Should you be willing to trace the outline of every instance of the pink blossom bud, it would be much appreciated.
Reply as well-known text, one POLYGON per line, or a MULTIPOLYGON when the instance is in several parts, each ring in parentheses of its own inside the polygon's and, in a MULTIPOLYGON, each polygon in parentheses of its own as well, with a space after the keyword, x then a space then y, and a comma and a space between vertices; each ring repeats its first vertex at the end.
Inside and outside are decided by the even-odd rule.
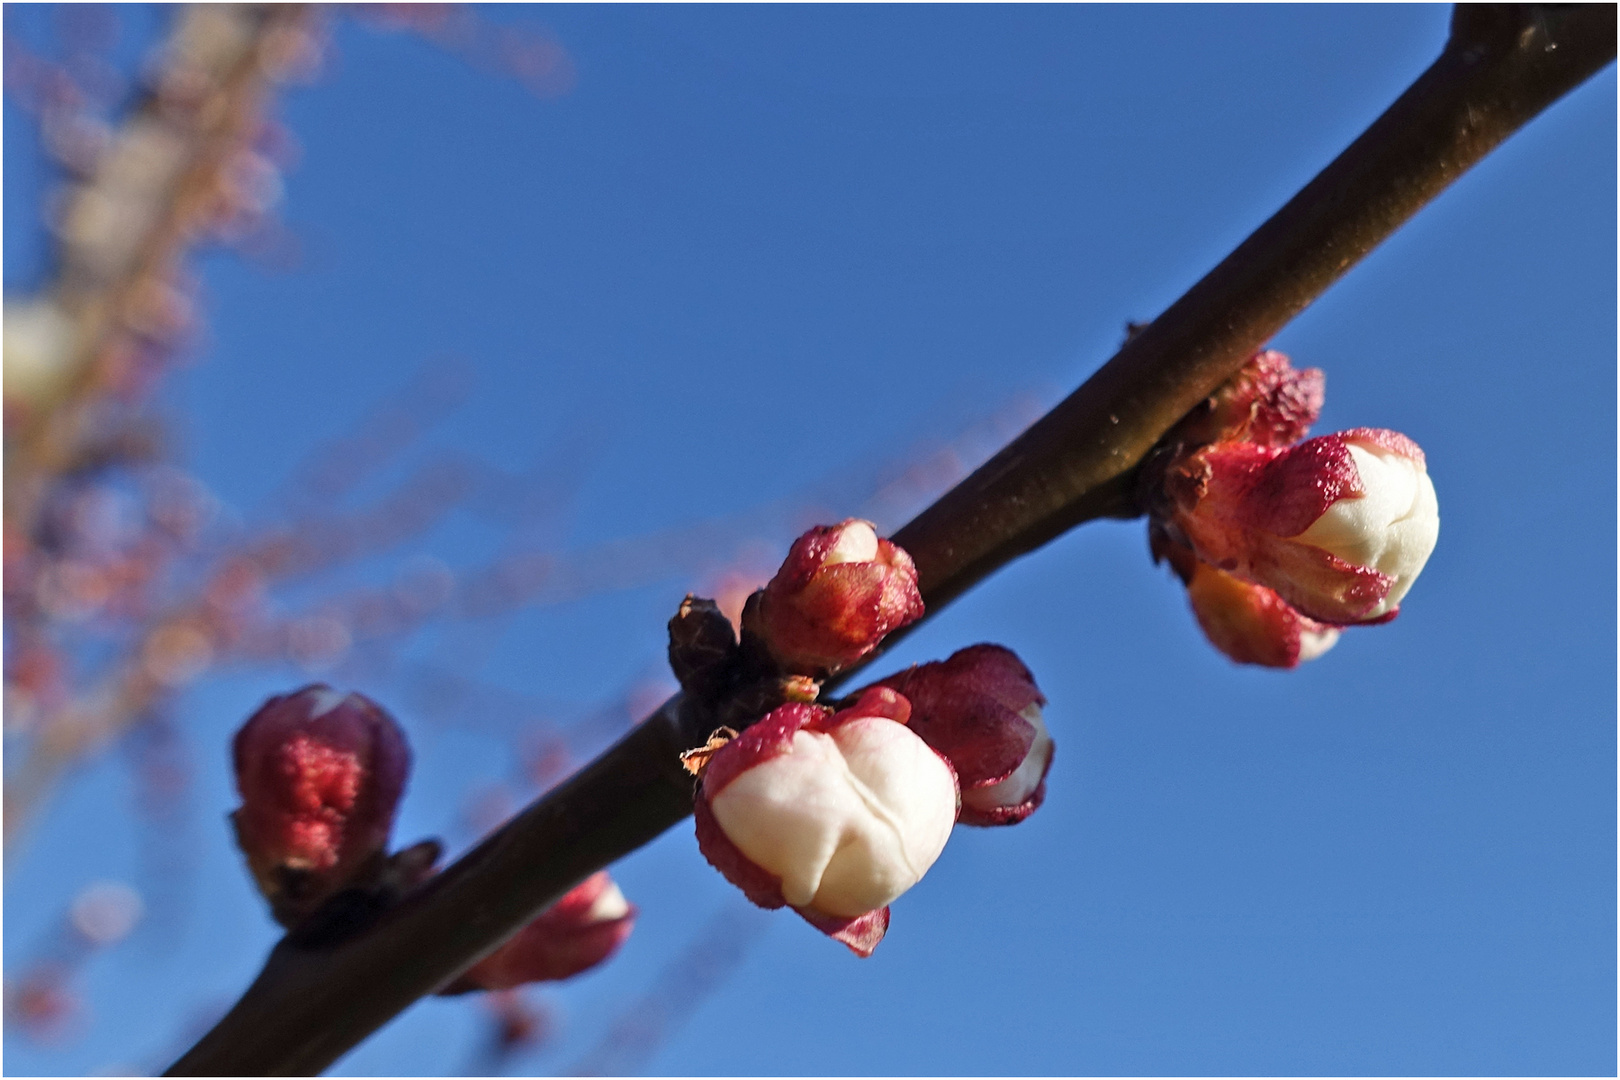
POLYGON ((563 980, 581 973, 609 959, 631 934, 637 912, 604 870, 587 879, 530 922, 494 952, 470 968, 444 992, 453 994, 473 990, 505 990, 531 982, 563 980))
POLYGON ((290 695, 272 698, 247 721, 234 738, 233 759, 242 805, 232 816, 238 840, 261 891, 283 923, 296 922, 333 893, 382 867, 394 814, 410 768, 410 752, 402 731, 385 711, 358 693, 343 695, 317 683, 290 695))
POLYGON ((1272 590, 1237 578, 1198 560, 1187 585, 1189 599, 1197 621, 1212 644, 1234 662, 1290 669, 1324 654, 1338 642, 1339 630, 1301 615, 1272 590))
POLYGON ((813 527, 794 543, 785 562, 762 593, 756 630, 765 640, 773 656, 785 669, 805 674, 827 673, 849 665, 867 654, 890 632, 920 617, 924 611, 914 564, 907 552, 879 536, 869 522, 851 518, 838 525, 813 527))
POLYGON ((957 787, 950 765, 906 726, 910 704, 887 688, 870 688, 852 708, 835 713, 826 707, 797 703, 784 704, 717 750, 707 763, 695 803, 698 843, 706 858, 755 903, 768 909, 788 905, 819 929, 866 957, 881 939, 888 922, 887 905, 921 879, 943 849, 957 815, 957 787))
POLYGON ((1404 435, 1381 429, 1358 429, 1312 439, 1282 450, 1245 443, 1219 443, 1204 447, 1171 470, 1166 486, 1174 506, 1169 523, 1203 560, 1244 580, 1270 588, 1306 617, 1328 624, 1379 622, 1393 617, 1436 543, 1439 526, 1437 503, 1421 449, 1404 435))
POLYGON ((1324 399, 1324 373, 1318 369, 1295 370, 1286 355, 1270 349, 1258 353, 1210 398, 1208 419, 1193 418, 1206 435, 1199 442, 1244 441, 1270 447, 1284 447, 1302 438, 1319 415, 1324 399))
POLYGON ((1045 780, 1055 748, 1044 723, 1041 708, 1046 702, 1027 668, 1011 650, 991 643, 961 649, 947 660, 917 666, 882 681, 877 685, 891 688, 911 701, 910 728, 951 763, 957 774, 961 791, 960 822, 984 826, 1016 824, 1034 812, 1045 798, 1045 780))

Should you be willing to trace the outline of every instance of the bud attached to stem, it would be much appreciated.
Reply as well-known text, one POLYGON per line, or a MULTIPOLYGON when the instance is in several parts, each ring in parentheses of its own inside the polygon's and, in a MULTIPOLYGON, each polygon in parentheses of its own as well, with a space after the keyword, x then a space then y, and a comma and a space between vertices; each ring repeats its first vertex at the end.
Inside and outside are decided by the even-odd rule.
POLYGON ((318 683, 266 702, 238 731, 231 751, 242 806, 231 815, 236 835, 257 884, 280 923, 292 927, 334 893, 382 873, 394 814, 410 768, 410 752, 402 731, 385 711, 358 693, 342 695, 318 683))
POLYGON ((794 543, 785 562, 760 595, 756 618, 744 617, 785 671, 823 677, 859 660, 877 646, 887 634, 920 617, 924 611, 911 556, 890 541, 878 537, 872 523, 851 518, 837 525, 813 527, 794 543))
POLYGON ((604 870, 586 879, 516 933, 512 938, 460 976, 442 993, 450 995, 479 990, 505 990, 532 982, 564 980, 579 974, 609 959, 630 936, 637 912, 604 870))
POLYGON ((1325 397, 1325 374, 1319 369, 1294 370, 1287 356, 1271 349, 1256 353, 1243 368, 1177 426, 1174 437, 1185 444, 1198 445, 1226 441, 1241 441, 1277 449, 1302 439, 1319 416, 1325 397))
POLYGON ((822 706, 794 703, 781 706, 715 751, 704 769, 694 805, 699 846, 708 861, 761 907, 791 906, 808 921, 863 956, 870 955, 888 925, 887 905, 919 880, 941 853, 957 814, 957 788, 951 766, 906 726, 910 705, 891 689, 871 688, 850 708, 837 712, 822 706))
POLYGON ((684 690, 699 697, 710 697, 719 690, 735 661, 737 650, 737 637, 731 623, 713 600, 688 594, 668 625, 669 635, 668 660, 673 673, 684 690))
POLYGON ((959 651, 946 660, 919 665, 877 683, 896 691, 911 701, 910 728, 950 762, 958 776, 962 802, 959 819, 963 824, 985 826, 1017 824, 1041 806, 1054 749, 1040 710, 1046 701, 1027 668, 1012 651, 995 644, 979 644, 959 651))
POLYGON ((1170 538, 1164 528, 1150 525, 1150 541, 1155 561, 1168 561, 1187 589, 1189 602, 1200 628, 1215 647, 1235 663, 1290 669, 1324 654, 1338 642, 1340 629, 1312 620, 1295 610, 1271 589, 1246 582, 1199 560, 1190 548, 1170 538))
POLYGON ((1400 602, 1421 571, 1438 538, 1438 507, 1422 451, 1407 437, 1384 429, 1356 429, 1312 439, 1282 450, 1246 443, 1216 443, 1190 454, 1169 471, 1165 486, 1173 506, 1166 525, 1204 561, 1243 580, 1270 588, 1307 618, 1334 625, 1385 621, 1395 616, 1400 602))

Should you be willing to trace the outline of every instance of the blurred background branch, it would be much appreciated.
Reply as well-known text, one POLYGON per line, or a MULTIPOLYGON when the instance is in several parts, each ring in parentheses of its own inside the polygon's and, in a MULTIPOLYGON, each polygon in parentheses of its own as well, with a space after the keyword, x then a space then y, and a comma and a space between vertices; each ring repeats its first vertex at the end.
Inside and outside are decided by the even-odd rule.
MULTIPOLYGON (((446 664, 407 659, 408 646, 429 631, 459 633, 461 660, 486 654, 501 624, 518 613, 684 576, 704 577, 735 606, 768 575, 762 538, 795 532, 835 503, 896 524, 1034 417, 1032 403, 1016 399, 949 438, 915 445, 896 460, 828 474, 810 488, 738 514, 570 551, 554 537, 597 448, 577 436, 521 472, 421 444, 468 396, 472 369, 455 358, 436 359, 345 433, 316 445, 252 518, 237 517, 179 461, 172 419, 160 402, 164 379, 185 365, 205 334, 195 263, 212 248, 273 262, 295 253, 296 240, 279 219, 284 182, 298 149, 276 115, 281 90, 314 79, 325 66, 334 9, 297 5, 175 6, 159 42, 131 76, 114 61, 123 12, 87 5, 56 12, 65 55, 51 60, 6 33, 7 95, 26 109, 61 179, 44 209, 51 243, 43 280, 5 300, 5 839, 13 859, 64 777, 119 746, 136 776, 144 857, 153 861, 145 895, 120 881, 95 882, 80 891, 47 938, 8 953, 7 1018, 21 1034, 51 1045, 84 1033, 78 986, 88 960, 190 889, 192 749, 172 717, 185 692, 218 673, 254 669, 390 682, 419 713, 444 725, 485 726, 514 745, 533 788, 548 786, 606 743, 674 685, 660 672, 585 706, 515 695, 446 664), (458 567, 412 549, 457 512, 479 520, 503 538, 489 558, 458 567)), ((574 77, 569 55, 545 32, 490 24, 471 8, 443 5, 366 6, 348 10, 373 30, 411 33, 545 99, 567 91, 574 77)), ((514 992, 489 1011, 492 1033, 517 1031, 524 1007, 514 992)), ((538 1026, 495 1046, 533 1047, 548 1029, 538 1026)))

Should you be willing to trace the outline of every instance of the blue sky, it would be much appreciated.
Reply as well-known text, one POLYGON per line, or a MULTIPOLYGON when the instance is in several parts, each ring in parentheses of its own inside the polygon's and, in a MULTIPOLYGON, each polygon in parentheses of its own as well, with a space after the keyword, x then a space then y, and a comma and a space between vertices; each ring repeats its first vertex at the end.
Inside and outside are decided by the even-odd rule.
MULTIPOLYGON (((548 29, 575 61, 577 85, 551 101, 412 38, 335 23, 335 59, 320 84, 288 93, 281 114, 303 147, 282 209, 304 252, 294 269, 271 271, 222 254, 200 261, 208 341, 165 395, 188 465, 247 521, 272 516, 277 486, 319 441, 340 434, 435 357, 461 356, 476 378, 468 400, 428 440, 514 470, 540 465, 576 494, 545 539, 567 551, 715 519, 740 522, 712 556, 678 552, 663 579, 520 613, 489 638, 469 676, 584 713, 658 669, 665 621, 682 595, 750 542, 785 551, 788 526, 757 509, 784 501, 852 514, 866 477, 1031 401, 1047 408, 1109 357, 1127 322, 1155 316, 1324 165, 1428 64, 1445 38, 1446 7, 501 7, 487 19, 548 29)), ((747 945, 734 969, 639 1066, 653 1073, 1285 1073, 1612 1074, 1615 1068, 1615 79, 1610 67, 1494 153, 1279 335, 1275 346, 1328 374, 1321 431, 1395 427, 1425 447, 1444 522, 1431 563, 1391 626, 1348 632, 1334 652, 1292 674, 1234 668, 1203 641, 1169 572, 1150 566, 1142 523, 1099 523, 1070 534, 984 583, 895 650, 894 667, 991 639, 1018 650, 1047 694, 1057 752, 1045 808, 1013 830, 960 830, 926 880, 896 904, 889 939, 863 963, 789 916, 747 912, 679 827, 614 869, 642 922, 612 965, 550 992, 564 1026, 520 1071, 570 1068, 715 919, 747 945)), ((183 910, 93 963, 85 982, 96 1024, 65 1050, 7 1040, 7 1072, 75 1072, 157 1061, 182 1045, 184 1028, 244 987, 275 935, 229 844, 225 739, 261 698, 304 679, 290 670, 215 677, 186 696, 180 716, 197 762, 183 910)), ((142 874, 127 773, 116 754, 78 773, 6 869, 7 971, 86 881, 142 874)), ((418 752, 398 836, 452 835, 465 793, 518 771, 511 724, 428 722, 379 684, 352 683, 395 708, 418 752)), ((338 1065, 339 1074, 455 1072, 474 1060, 477 1017, 464 1001, 422 1003, 338 1065)), ((41 164, 18 112, 6 106, 5 286, 39 280, 41 164)), ((501 542, 488 522, 461 516, 420 542, 419 551, 465 566, 501 542)), ((18 29, 48 41, 45 13, 27 10, 18 29)))

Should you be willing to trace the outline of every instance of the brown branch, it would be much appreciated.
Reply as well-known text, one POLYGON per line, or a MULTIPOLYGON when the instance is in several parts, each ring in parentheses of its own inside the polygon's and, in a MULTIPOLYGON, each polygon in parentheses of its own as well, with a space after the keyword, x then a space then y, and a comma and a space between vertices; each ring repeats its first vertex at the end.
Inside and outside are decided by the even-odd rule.
MULTIPOLYGON (((1131 471, 1171 425, 1235 371, 1254 350, 1427 202, 1513 132, 1615 56, 1615 8, 1605 7, 1458 7, 1443 54, 1389 110, 1299 194, 1048 416, 895 535, 916 559, 928 608, 936 610, 999 567, 1088 519, 1132 514, 1131 471)), ((284 941, 233 1011, 169 1070, 173 1075, 312 1074, 325 1068, 414 1001, 446 983, 585 876, 642 846, 691 813, 691 782, 676 754, 702 742, 713 721, 677 696, 573 778, 540 799, 421 890, 345 940, 321 948, 284 941)))

